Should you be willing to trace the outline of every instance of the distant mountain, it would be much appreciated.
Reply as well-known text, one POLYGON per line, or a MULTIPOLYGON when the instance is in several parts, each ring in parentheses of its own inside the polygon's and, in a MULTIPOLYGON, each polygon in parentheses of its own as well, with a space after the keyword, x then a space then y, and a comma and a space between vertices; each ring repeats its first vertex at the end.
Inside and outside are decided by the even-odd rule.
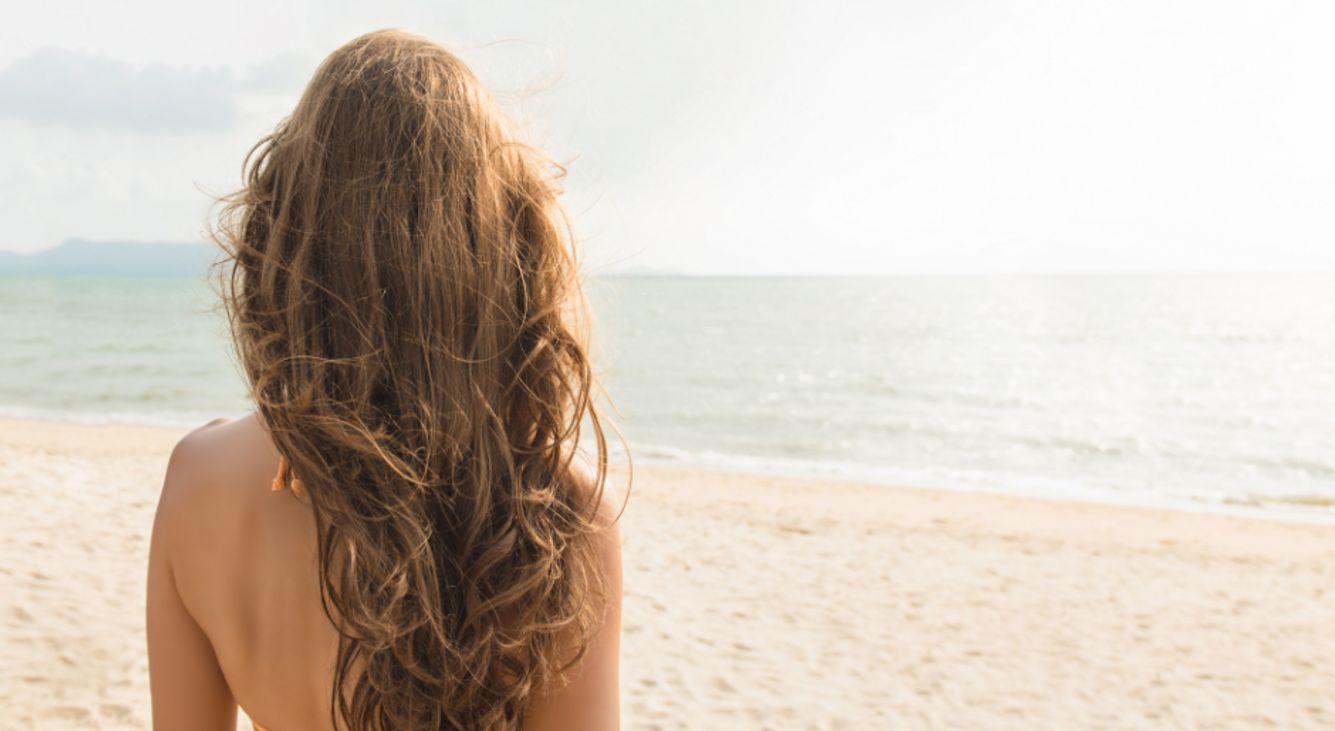
POLYGON ((90 241, 76 238, 67 240, 53 248, 31 253, 0 251, 0 273, 21 273, 75 275, 158 276, 184 276, 205 274, 218 253, 216 247, 200 243, 150 243, 127 241, 90 241))

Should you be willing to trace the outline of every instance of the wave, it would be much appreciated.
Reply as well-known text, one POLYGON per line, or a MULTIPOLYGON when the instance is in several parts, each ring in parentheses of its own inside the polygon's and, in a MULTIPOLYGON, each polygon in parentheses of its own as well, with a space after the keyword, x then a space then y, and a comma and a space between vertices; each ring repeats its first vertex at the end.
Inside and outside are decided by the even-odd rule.
MULTIPOLYGON (((632 444, 634 463, 716 471, 855 481, 889 486, 1016 495, 1037 498, 1138 506, 1310 522, 1335 523, 1335 490, 1331 494, 1309 493, 1285 495, 1239 494, 1213 490, 1137 488, 1113 482, 1084 481, 1036 474, 1022 475, 950 468, 914 469, 781 457, 734 454, 707 450, 690 450, 668 445, 632 444)), ((613 458, 625 456, 623 450, 613 449, 613 458)))
POLYGON ((221 416, 230 418, 241 417, 243 413, 185 412, 169 410, 129 410, 119 409, 97 410, 79 410, 48 407, 37 407, 0 404, 0 417, 21 420, 44 421, 85 425, 127 425, 172 428, 190 428, 198 426, 221 416))

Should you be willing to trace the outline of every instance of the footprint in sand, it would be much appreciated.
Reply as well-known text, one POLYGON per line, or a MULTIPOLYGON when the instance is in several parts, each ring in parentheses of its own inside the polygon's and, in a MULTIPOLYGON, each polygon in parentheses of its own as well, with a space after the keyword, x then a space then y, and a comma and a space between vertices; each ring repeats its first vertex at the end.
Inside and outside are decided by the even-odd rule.
POLYGON ((45 715, 51 718, 57 718, 72 721, 86 721, 90 719, 92 714, 87 709, 83 707, 67 705, 68 706, 59 706, 49 709, 45 715))
POLYGON ((133 710, 127 705, 115 703, 104 703, 99 708, 100 715, 104 718, 120 722, 127 721, 133 713, 133 710))

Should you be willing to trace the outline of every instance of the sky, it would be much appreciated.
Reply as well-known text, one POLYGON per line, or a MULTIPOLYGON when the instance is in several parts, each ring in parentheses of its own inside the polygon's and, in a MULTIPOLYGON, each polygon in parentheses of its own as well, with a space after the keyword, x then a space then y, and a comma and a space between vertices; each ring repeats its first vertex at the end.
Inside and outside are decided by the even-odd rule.
POLYGON ((713 274, 1335 270, 1335 42, 1335 3, 1231 0, 811 2, 440 2, 226 2, 23 3, 5 2, 0 41, 0 250, 35 251, 68 239, 202 241, 212 196, 237 188, 244 152, 290 110, 318 62, 338 45, 368 30, 396 26, 431 37, 456 51, 555 158, 568 164, 567 199, 589 272, 652 271, 713 274))

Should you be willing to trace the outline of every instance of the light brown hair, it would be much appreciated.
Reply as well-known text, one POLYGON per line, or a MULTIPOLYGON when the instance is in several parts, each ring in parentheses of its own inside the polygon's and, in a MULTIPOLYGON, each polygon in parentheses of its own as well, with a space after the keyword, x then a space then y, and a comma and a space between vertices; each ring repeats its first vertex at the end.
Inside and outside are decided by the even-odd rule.
POLYGON ((247 155, 244 188, 226 199, 214 237, 224 248, 222 292, 240 361, 275 445, 305 486, 317 525, 320 583, 326 612, 341 633, 330 709, 338 727, 355 730, 518 728, 530 697, 580 657, 599 621, 602 587, 590 538, 606 475, 606 446, 588 353, 583 303, 569 229, 558 202, 560 169, 522 139, 462 61, 428 39, 397 31, 379 31, 359 37, 333 52, 318 68, 293 113, 247 155), (571 463, 583 428, 594 437, 593 467, 581 481, 571 463))

